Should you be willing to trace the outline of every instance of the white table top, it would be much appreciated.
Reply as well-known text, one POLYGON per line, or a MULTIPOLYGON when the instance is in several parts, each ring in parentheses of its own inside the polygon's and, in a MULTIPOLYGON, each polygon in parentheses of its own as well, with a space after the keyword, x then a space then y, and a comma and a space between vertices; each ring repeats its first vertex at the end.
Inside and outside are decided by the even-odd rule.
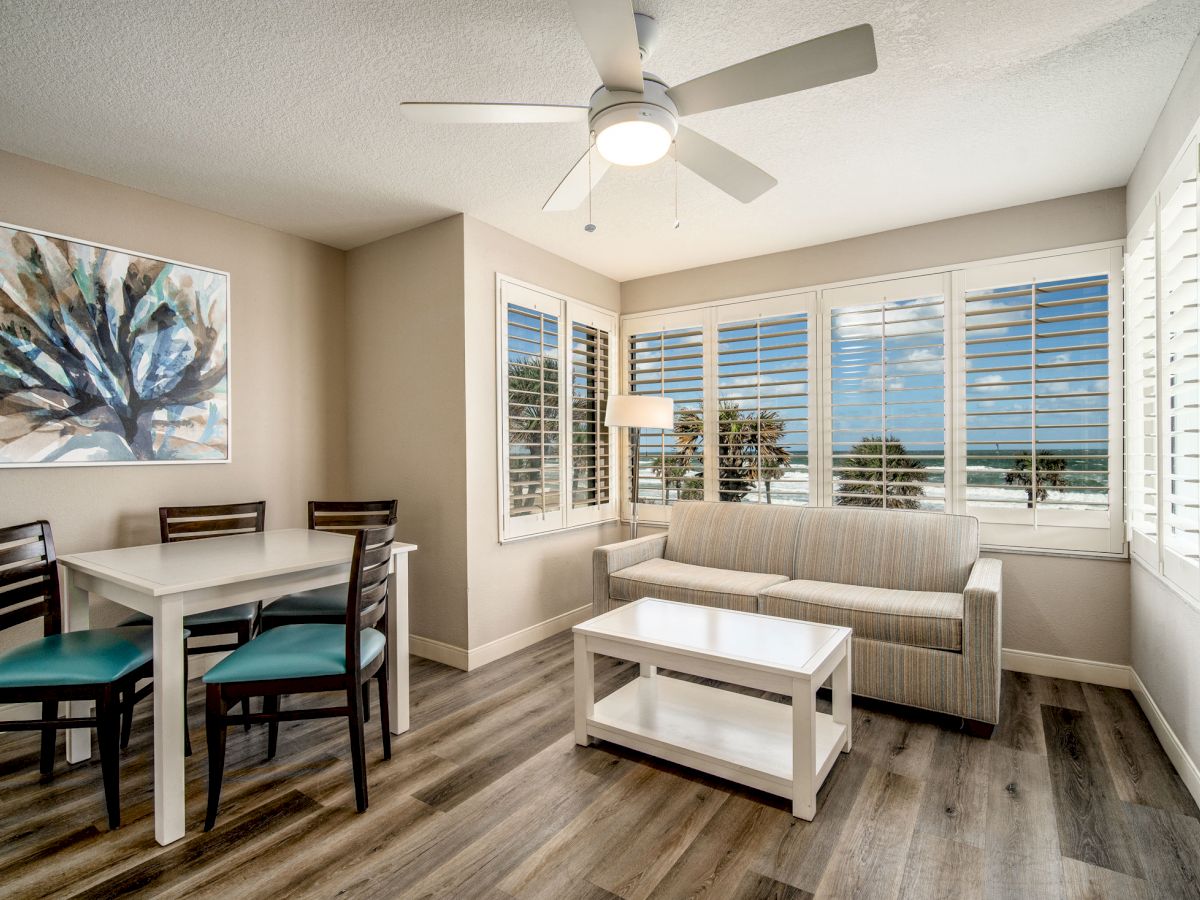
POLYGON ((659 647, 691 655, 736 663, 760 670, 792 675, 810 675, 820 667, 841 642, 851 637, 852 629, 752 613, 712 608, 651 598, 644 598, 574 626, 574 633, 610 639, 652 648, 659 647))
MULTIPOLYGON (((351 561, 354 538, 349 535, 305 529, 284 529, 163 544, 157 544, 73 554, 58 558, 61 565, 121 584, 144 593, 157 596, 213 587, 253 579, 345 564, 351 561)), ((415 545, 397 542, 393 546, 393 554, 417 550, 415 545)))

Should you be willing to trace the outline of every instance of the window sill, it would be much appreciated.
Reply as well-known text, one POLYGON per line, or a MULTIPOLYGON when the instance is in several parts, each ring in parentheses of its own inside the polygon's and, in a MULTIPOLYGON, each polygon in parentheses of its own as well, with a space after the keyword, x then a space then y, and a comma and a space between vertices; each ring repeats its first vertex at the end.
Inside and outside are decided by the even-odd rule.
POLYGON ((1073 550, 981 544, 980 553, 1057 557, 1114 561, 1129 561, 1130 557, 1128 549, 1118 553, 1110 553, 1098 551, 1073 550))
POLYGON ((590 529, 610 524, 619 523, 620 519, 615 516, 598 521, 538 532, 526 535, 506 536, 500 537, 497 543, 503 545, 517 543, 590 529))

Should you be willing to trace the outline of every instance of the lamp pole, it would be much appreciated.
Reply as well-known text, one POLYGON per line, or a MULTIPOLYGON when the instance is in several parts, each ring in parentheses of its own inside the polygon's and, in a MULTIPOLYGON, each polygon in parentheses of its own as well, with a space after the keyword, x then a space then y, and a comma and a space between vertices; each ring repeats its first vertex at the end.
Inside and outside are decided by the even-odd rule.
POLYGON ((631 524, 630 539, 636 538, 638 530, 638 499, 640 491, 640 468, 639 464, 640 448, 640 427, 633 426, 629 428, 631 451, 631 464, 632 468, 631 475, 632 494, 631 501, 631 524))

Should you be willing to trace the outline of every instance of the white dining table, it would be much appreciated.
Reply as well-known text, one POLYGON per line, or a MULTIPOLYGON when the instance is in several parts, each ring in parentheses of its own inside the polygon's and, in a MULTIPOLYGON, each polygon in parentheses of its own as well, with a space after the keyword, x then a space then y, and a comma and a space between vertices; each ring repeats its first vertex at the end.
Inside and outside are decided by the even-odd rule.
MULTIPOLYGON (((99 596, 150 616, 153 630, 153 766, 156 840, 165 846, 185 834, 184 736, 186 725, 183 620, 186 615, 256 601, 270 601, 297 591, 348 583, 355 540, 350 535, 304 529, 285 529, 180 542, 79 553, 60 557, 65 600, 64 631, 78 631, 90 627, 90 598, 99 596)), ((387 658, 391 731, 397 735, 409 729, 408 554, 418 547, 398 542, 393 547, 386 616, 387 658)), ((91 754, 91 729, 74 729, 67 732, 67 760, 73 763, 87 760, 91 754)), ((86 702, 71 702, 71 716, 87 716, 86 702)))

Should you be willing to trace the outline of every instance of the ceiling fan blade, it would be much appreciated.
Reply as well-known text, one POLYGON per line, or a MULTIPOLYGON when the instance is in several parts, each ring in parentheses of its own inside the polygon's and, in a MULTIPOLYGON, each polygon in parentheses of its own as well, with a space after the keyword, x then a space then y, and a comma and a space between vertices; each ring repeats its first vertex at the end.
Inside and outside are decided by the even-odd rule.
POLYGON ((872 27, 867 23, 836 32, 766 54, 672 87, 668 92, 680 115, 684 116, 782 95, 872 73, 878 68, 872 27))
POLYGON ((744 203, 749 203, 778 183, 775 178, 735 153, 688 128, 680 126, 677 133, 675 152, 677 161, 717 187, 744 203))
POLYGON ((632 0, 568 0, 568 4, 591 57, 605 87, 613 91, 630 91, 639 93, 643 91, 642 66, 632 0))
POLYGON ((586 122, 589 108, 585 106, 506 103, 440 102, 404 102, 398 105, 402 115, 412 121, 451 124, 496 124, 529 123, 586 122))
POLYGON ((543 211, 565 211, 577 209, 587 197, 589 189, 594 187, 612 165, 590 147, 562 180, 543 206, 543 211), (588 179, 589 169, 588 157, 591 153, 591 184, 588 179))

